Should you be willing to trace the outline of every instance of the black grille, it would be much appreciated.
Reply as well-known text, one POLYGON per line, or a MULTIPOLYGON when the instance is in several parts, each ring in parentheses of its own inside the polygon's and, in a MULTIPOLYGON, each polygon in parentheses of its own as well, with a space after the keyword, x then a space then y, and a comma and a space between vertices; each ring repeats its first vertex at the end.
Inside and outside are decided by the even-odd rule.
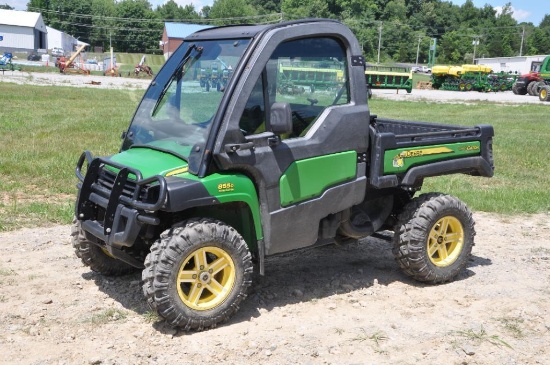
MULTIPOLYGON (((112 191, 114 183, 116 176, 116 174, 108 169, 102 168, 99 174, 97 181, 98 184, 109 191, 112 191)), ((135 199, 136 185, 134 181, 127 180, 123 189, 122 195, 131 199, 135 199)))

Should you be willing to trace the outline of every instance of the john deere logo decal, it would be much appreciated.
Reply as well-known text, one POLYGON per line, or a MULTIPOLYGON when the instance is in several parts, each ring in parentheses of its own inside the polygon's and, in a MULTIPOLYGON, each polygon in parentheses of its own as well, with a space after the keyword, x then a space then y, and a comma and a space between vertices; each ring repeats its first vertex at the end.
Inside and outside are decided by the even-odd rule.
POLYGON ((397 155, 393 158, 393 167, 399 168, 403 167, 406 158, 413 158, 426 156, 430 155, 451 153, 455 152, 451 149, 446 147, 436 147, 430 148, 423 149, 402 151, 397 155))

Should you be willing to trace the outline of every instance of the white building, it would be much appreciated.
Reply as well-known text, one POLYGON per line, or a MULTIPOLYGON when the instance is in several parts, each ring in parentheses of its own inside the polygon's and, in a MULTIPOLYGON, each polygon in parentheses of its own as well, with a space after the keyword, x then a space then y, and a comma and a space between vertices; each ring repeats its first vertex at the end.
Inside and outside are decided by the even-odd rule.
POLYGON ((47 26, 47 39, 48 49, 57 48, 62 48, 65 52, 69 52, 74 49, 78 42, 76 38, 56 29, 47 26))
POLYGON ((0 9, 0 49, 7 51, 14 51, 18 52, 25 51, 33 51, 39 49, 48 49, 47 38, 47 28, 40 13, 21 11, 0 9))
POLYGON ((535 55, 533 56, 523 56, 507 57, 485 58, 476 58, 475 63, 478 64, 486 65, 492 68, 494 72, 517 72, 523 74, 530 72, 532 61, 542 62, 546 56, 544 55, 535 55))

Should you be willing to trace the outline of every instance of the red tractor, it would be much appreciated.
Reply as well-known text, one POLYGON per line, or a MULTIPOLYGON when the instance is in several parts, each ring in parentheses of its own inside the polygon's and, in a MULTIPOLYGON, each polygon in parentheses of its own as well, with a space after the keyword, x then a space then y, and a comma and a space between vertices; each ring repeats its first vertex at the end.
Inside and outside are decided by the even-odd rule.
POLYGON ((517 79, 512 88, 513 93, 517 95, 524 95, 528 94, 532 96, 539 95, 536 89, 536 85, 543 80, 540 75, 540 71, 542 63, 541 61, 533 61, 531 65, 531 69, 529 73, 523 74, 517 79))

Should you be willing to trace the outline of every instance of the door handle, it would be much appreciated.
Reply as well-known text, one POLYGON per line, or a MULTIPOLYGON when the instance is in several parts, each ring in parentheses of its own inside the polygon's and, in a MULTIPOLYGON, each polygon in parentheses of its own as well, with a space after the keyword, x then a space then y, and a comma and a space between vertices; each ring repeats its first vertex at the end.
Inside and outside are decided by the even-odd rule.
POLYGON ((228 153, 234 153, 240 150, 247 150, 254 149, 254 143, 252 142, 245 142, 247 143, 237 144, 229 144, 225 145, 225 151, 228 153))

